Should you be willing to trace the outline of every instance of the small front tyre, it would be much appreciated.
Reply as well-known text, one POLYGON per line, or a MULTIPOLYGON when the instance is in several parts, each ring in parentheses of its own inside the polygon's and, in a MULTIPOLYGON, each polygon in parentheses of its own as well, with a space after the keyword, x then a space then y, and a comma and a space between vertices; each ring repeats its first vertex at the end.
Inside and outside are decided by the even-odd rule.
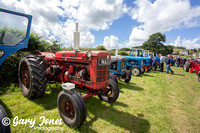
POLYGON ((120 81, 127 83, 131 80, 131 73, 127 70, 125 70, 125 74, 123 75, 119 75, 118 78, 120 81))
POLYGON ((77 90, 69 90, 71 91, 66 90, 62 90, 59 94, 57 99, 58 109, 61 117, 65 124, 66 124, 71 127, 75 128, 79 128, 83 124, 86 119, 87 112, 84 100, 83 99, 76 91, 77 90))
POLYGON ((141 73, 141 69, 138 67, 135 66, 130 69, 130 73, 134 76, 139 76, 141 73))
POLYGON ((110 84, 108 88, 100 94, 98 95, 99 99, 109 103, 111 103, 115 102, 118 98, 119 94, 119 90, 118 86, 114 80, 110 79, 110 84))

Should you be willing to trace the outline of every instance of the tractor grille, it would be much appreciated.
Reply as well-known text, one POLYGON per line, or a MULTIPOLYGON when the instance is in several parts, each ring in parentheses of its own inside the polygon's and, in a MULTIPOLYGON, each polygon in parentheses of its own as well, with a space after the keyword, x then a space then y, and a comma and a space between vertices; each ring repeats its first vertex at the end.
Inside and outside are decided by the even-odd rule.
POLYGON ((125 69, 126 67, 126 58, 125 58, 120 61, 122 61, 121 65, 121 69, 125 69))
POLYGON ((108 66, 97 66, 96 78, 96 82, 104 82, 108 80, 109 80, 110 71, 109 67, 111 66, 106 65, 108 66))

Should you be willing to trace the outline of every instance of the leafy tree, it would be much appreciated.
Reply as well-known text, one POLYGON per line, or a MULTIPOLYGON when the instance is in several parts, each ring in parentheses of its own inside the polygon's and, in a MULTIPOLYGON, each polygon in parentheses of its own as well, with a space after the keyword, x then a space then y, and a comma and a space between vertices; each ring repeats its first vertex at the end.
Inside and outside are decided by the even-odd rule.
POLYGON ((142 48, 146 50, 148 50, 154 53, 160 53, 164 55, 171 54, 173 51, 173 46, 166 46, 162 43, 166 42, 166 36, 163 34, 159 32, 157 33, 153 33, 155 34, 150 35, 149 39, 143 43, 142 48))
POLYGON ((199 51, 195 48, 190 50, 194 51, 192 52, 196 52, 199 51))
POLYGON ((142 48, 148 50, 149 50, 155 53, 158 53, 159 49, 162 49, 164 46, 163 42, 167 41, 166 40, 166 36, 162 34, 159 32, 151 35, 150 35, 149 39, 143 43, 142 48))
POLYGON ((39 36, 39 35, 35 33, 31 33, 29 37, 28 49, 27 47, 24 51, 29 51, 38 50, 44 52, 42 51, 47 51, 47 47, 51 45, 46 41, 44 40, 42 36, 39 36))
POLYGON ((121 48, 120 51, 130 51, 130 48, 121 48))
POLYGON ((102 45, 99 45, 94 49, 99 50, 105 50, 106 52, 106 48, 102 45))
POLYGON ((124 51, 120 51, 119 50, 118 55, 128 56, 128 53, 124 51))

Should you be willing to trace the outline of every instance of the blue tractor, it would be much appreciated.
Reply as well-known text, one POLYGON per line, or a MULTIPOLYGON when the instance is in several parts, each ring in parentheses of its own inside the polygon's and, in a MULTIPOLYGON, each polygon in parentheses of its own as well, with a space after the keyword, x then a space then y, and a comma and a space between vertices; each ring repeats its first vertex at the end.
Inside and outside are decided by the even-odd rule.
MULTIPOLYGON (((1 15, 0 24, 0 66, 1 66, 5 59, 10 55, 16 52, 21 49, 26 48, 27 48, 31 24, 32 18, 32 16, 25 14, 7 10, 0 8, 0 17, 1 15), (16 31, 20 31, 21 32, 16 32, 16 31)), ((1 104, 0 106, 0 133, 9 133, 10 131, 10 126, 6 126, 5 123, 3 125, 2 122, 3 118, 7 117, 7 114, 5 110, 1 104)))
POLYGON ((126 58, 122 56, 111 56, 111 60, 110 73, 110 77, 116 81, 117 82, 118 82, 116 78, 117 77, 113 77, 116 75, 120 81, 127 83, 131 80, 131 74, 126 68, 126 58))
POLYGON ((134 76, 138 76, 143 73, 144 73, 145 69, 144 71, 143 62, 143 54, 141 49, 131 49, 130 54, 130 56, 125 56, 127 60, 126 63, 127 70, 128 69, 130 69, 130 73, 134 76))

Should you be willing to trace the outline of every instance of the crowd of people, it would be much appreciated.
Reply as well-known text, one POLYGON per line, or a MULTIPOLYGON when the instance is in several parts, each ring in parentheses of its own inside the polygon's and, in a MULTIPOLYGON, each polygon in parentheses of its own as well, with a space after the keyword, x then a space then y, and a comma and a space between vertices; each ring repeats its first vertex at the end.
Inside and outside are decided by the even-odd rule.
POLYGON ((166 62, 166 72, 168 75, 169 71, 173 74, 174 74, 174 72, 171 68, 172 65, 173 67, 176 63, 176 67, 180 67, 178 66, 182 67, 185 63, 187 60, 185 57, 181 58, 180 56, 174 58, 174 57, 170 55, 172 54, 168 54, 168 55, 167 57, 162 55, 162 54, 157 55, 159 54, 155 55, 154 57, 150 56, 151 60, 152 69, 155 65, 159 64, 160 66, 160 72, 163 72, 164 70, 164 65, 166 62), (160 59, 160 63, 158 63, 158 56, 160 59))

